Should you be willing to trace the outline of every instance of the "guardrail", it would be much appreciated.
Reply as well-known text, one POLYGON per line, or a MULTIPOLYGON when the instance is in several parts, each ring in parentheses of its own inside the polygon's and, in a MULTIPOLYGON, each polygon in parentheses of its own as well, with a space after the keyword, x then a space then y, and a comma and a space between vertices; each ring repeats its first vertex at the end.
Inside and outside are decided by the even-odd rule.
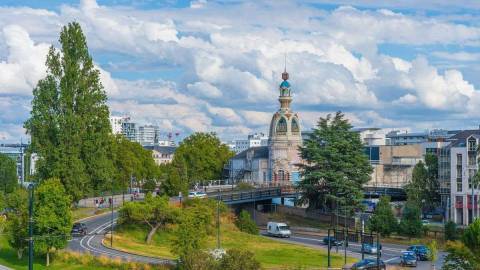
POLYGON ((278 197, 282 195, 282 188, 267 188, 265 189, 258 189, 246 191, 240 191, 224 193, 208 193, 208 197, 216 200, 220 200, 224 202, 230 202, 247 201, 267 199, 274 197, 278 197))

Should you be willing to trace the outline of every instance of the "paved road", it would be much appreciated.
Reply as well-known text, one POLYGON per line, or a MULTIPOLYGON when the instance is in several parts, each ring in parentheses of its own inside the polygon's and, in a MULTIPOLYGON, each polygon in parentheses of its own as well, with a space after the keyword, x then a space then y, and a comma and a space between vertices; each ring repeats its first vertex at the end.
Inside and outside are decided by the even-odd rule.
MULTIPOLYGON (((69 242, 68 249, 73 251, 89 253, 95 256, 99 256, 102 255, 114 258, 119 258, 125 260, 153 264, 172 264, 174 261, 150 257, 137 255, 132 254, 115 250, 105 247, 102 243, 105 233, 109 232, 111 227, 111 215, 109 214, 96 216, 83 221, 81 222, 86 224, 88 229, 88 235, 81 237, 75 237, 69 242)), ((114 223, 116 220, 118 214, 114 211, 114 223)))
MULTIPOLYGON (((408 246, 392 244, 382 243, 382 252, 381 259, 386 263, 388 268, 395 266, 399 266, 401 252, 406 250, 408 246)), ((327 249, 327 246, 322 243, 323 236, 315 236, 295 233, 288 239, 284 239, 274 238, 280 241, 284 241, 288 242, 297 243, 317 248, 327 249)), ((347 249, 347 256, 356 258, 361 259, 361 246, 356 243, 349 243, 349 247, 347 249)), ((431 270, 431 262, 425 261, 419 261, 418 266, 414 269, 431 270)), ((445 255, 444 251, 439 253, 439 258, 435 264, 436 269, 441 269, 445 255)), ((338 247, 338 254, 343 256, 344 252, 343 247, 338 247)), ((365 254, 365 258, 377 258, 373 255, 365 254)), ((337 247, 332 247, 331 252, 334 254, 336 254, 337 247)))

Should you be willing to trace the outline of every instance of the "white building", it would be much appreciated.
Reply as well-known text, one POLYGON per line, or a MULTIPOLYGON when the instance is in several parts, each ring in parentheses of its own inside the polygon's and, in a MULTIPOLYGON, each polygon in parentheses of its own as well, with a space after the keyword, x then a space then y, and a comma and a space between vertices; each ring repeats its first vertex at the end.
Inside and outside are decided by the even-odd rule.
POLYGON ((130 118, 127 116, 110 116, 109 118, 112 131, 113 134, 122 134, 122 125, 125 121, 126 122, 130 121, 130 118))
POLYGON ((144 148, 152 151, 152 156, 154 160, 157 165, 167 164, 171 162, 172 162, 176 148, 176 146, 160 146, 156 145, 154 146, 144 146, 144 148))
POLYGON ((450 185, 449 215, 450 219, 460 225, 468 225, 476 218, 480 217, 479 206, 479 186, 472 186, 471 180, 478 170, 478 146, 480 142, 480 130, 465 130, 452 137, 454 139, 448 147, 450 159, 450 185), (472 205, 472 194, 473 196, 473 208, 472 205))
POLYGON ((254 133, 256 134, 251 134, 247 136, 247 139, 240 139, 231 141, 227 143, 226 143, 233 152, 239 153, 243 151, 253 147, 266 146, 268 145, 268 136, 263 133, 254 133))
POLYGON ((149 125, 145 125, 143 126, 139 126, 138 131, 138 139, 139 143, 143 146, 150 145, 154 145, 156 141, 157 137, 156 135, 159 129, 157 126, 149 125))
POLYGON ((362 143, 366 146, 376 146, 389 144, 387 142, 386 135, 393 131, 392 129, 386 129, 370 127, 366 127, 368 128, 353 128, 352 131, 359 133, 362 143))

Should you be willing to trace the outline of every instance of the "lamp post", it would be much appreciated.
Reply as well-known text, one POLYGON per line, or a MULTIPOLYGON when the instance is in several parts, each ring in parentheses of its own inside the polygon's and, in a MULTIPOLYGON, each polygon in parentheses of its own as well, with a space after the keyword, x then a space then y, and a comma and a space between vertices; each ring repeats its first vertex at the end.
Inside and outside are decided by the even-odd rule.
POLYGON ((28 260, 29 270, 33 270, 33 229, 34 223, 33 214, 33 210, 34 190, 34 184, 30 184, 28 187, 29 191, 29 239, 29 256, 28 260))

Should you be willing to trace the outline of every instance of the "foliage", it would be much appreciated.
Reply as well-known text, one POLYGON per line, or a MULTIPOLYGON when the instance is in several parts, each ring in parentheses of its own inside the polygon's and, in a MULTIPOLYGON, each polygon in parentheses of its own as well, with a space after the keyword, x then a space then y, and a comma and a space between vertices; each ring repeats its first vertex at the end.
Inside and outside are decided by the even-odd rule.
POLYGON ((174 237, 172 241, 172 252, 178 255, 182 261, 186 260, 190 254, 204 247, 206 236, 206 231, 198 227, 198 223, 195 216, 191 214, 183 214, 181 220, 174 233, 174 237))
POLYGON ((238 218, 236 219, 235 224, 240 231, 256 235, 260 232, 259 231, 254 220, 250 217, 250 215, 246 210, 242 210, 240 213, 238 218))
POLYGON ((15 161, 11 158, 4 154, 0 153, 0 191, 3 191, 5 194, 10 193, 17 187, 17 167, 15 161))
POLYGON ((188 187, 188 182, 180 177, 180 174, 177 169, 170 164, 160 166, 161 176, 161 189, 162 193, 168 196, 178 196, 180 192, 187 195, 188 187))
POLYGON ((313 132, 300 149, 300 155, 305 162, 300 166, 303 177, 299 184, 299 190, 302 190, 301 203, 308 203, 310 208, 325 208, 327 205, 331 210, 334 204, 339 203, 345 205, 347 201, 350 206, 357 206, 363 196, 362 185, 369 181, 372 170, 368 158, 363 151, 363 146, 358 133, 351 130, 352 126, 340 111, 333 116, 329 114, 326 118, 320 118, 313 132))
POLYGON ((390 205, 390 196, 382 196, 373 214, 370 218, 368 222, 368 226, 370 230, 380 233, 382 236, 387 237, 397 229, 398 224, 390 205))
POLYGON ((415 202, 419 205, 425 208, 432 209, 437 205, 440 199, 438 191, 438 158, 434 155, 430 153, 425 155, 425 162, 419 161, 415 166, 412 173, 412 180, 406 187, 406 189, 408 200, 415 202))
POLYGON ((148 193, 149 192, 154 192, 156 188, 157 184, 155 180, 156 179, 146 179, 144 182, 142 187, 144 191, 148 193))
POLYGON ((182 270, 213 270, 218 269, 218 264, 212 256, 208 253, 204 251, 197 250, 193 250, 187 254, 179 261, 178 268, 182 270))
POLYGON ((142 223, 149 226, 150 230, 145 240, 147 244, 150 244, 153 236, 159 228, 165 227, 166 224, 175 222, 179 214, 179 210, 169 205, 169 197, 154 197, 150 194, 147 194, 145 200, 140 202, 128 202, 119 210, 119 223, 142 223))
POLYGON ((18 259, 21 259, 24 251, 27 248, 28 244, 26 240, 27 236, 28 220, 28 194, 26 190, 22 188, 17 188, 11 193, 6 196, 5 202, 5 206, 11 210, 7 214, 7 223, 6 229, 8 238, 8 242, 12 248, 16 250, 18 259))
POLYGON ((419 207, 415 203, 411 202, 407 202, 404 209, 402 218, 399 225, 399 230, 400 234, 410 237, 417 237, 421 235, 423 226, 421 220, 420 215, 421 215, 419 207))
POLYGON ((436 240, 432 240, 427 244, 427 248, 429 249, 428 257, 429 261, 435 262, 437 260, 438 256, 438 242, 437 244, 436 240))
POLYGON ((238 249, 229 249, 220 261, 218 269, 227 270, 235 270, 239 269, 246 270, 256 270, 261 269, 261 265, 255 258, 253 253, 249 251, 238 249))
POLYGON ((444 264, 441 270, 475 270, 480 268, 480 261, 477 253, 476 255, 466 246, 462 242, 458 241, 448 241, 446 247, 447 255, 445 258, 444 264))
POLYGON ((63 186, 58 179, 53 178, 43 181, 36 191, 34 216, 35 224, 34 233, 36 237, 35 242, 35 249, 41 253, 46 254, 46 265, 49 266, 49 257, 51 252, 65 247, 67 243, 67 237, 69 236, 72 226, 71 200, 69 195, 67 195, 63 186))
POLYGON ((255 188, 251 183, 245 182, 241 182, 237 184, 235 189, 237 190, 244 191, 251 190, 255 188))
POLYGON ((480 258, 480 219, 475 219, 475 221, 468 226, 465 230, 462 236, 462 241, 465 245, 467 247, 475 254, 480 258))
POLYGON ((115 175, 117 182, 117 189, 126 190, 129 185, 132 178, 138 181, 143 180, 148 180, 150 184, 150 187, 155 178, 158 178, 159 170, 158 172, 158 167, 152 157, 151 151, 145 149, 138 143, 130 141, 120 134, 115 137, 114 150, 115 156, 114 163, 117 170, 115 175))
POLYGON ((78 201, 90 191, 98 191, 104 189, 113 173, 113 165, 111 161, 111 142, 108 105, 106 105, 107 97, 100 80, 100 72, 94 66, 92 58, 89 54, 85 37, 79 23, 73 22, 62 28, 59 41, 61 46, 60 50, 51 47, 48 53, 46 62, 47 74, 45 78, 40 80, 33 91, 33 97, 31 115, 24 125, 31 138, 31 150, 39 155, 37 165, 38 179, 59 178, 67 191, 74 201, 78 201))
POLYGON ((449 221, 445 223, 444 228, 445 240, 447 240, 452 241, 457 239, 457 226, 455 222, 453 221, 449 221))
POLYGON ((217 179, 221 179, 224 166, 233 155, 233 154, 226 145, 222 143, 214 133, 205 133, 197 132, 184 139, 176 150, 172 163, 172 165, 178 172, 181 179, 189 184, 199 181, 217 179))

